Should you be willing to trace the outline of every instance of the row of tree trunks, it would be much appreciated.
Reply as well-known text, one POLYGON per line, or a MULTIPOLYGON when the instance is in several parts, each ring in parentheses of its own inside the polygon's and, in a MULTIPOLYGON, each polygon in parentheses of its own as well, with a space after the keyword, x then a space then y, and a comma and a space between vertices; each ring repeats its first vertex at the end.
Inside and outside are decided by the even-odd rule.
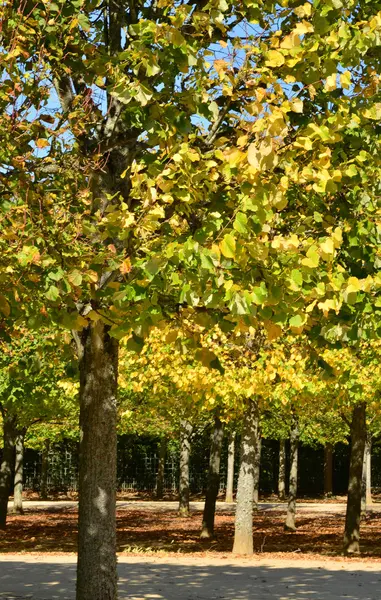
POLYGON ((163 436, 160 441, 159 451, 158 472, 157 476, 156 495, 157 499, 159 500, 163 499, 164 493, 164 486, 165 466, 165 462, 167 450, 167 439, 163 436))
POLYGON ((286 485, 285 487, 286 481, 286 440, 281 439, 279 443, 279 461, 278 484, 278 494, 279 500, 284 501, 286 497, 286 485))
POLYGON ((327 443, 324 447, 324 495, 328 497, 332 496, 333 490, 333 446, 331 443, 327 443))
POLYGON ((362 488, 361 509, 361 513, 364 517, 366 515, 367 507, 372 504, 371 485, 371 438, 368 434, 365 444, 363 464, 362 479, 362 488))
POLYGON ((46 439, 44 445, 42 452, 41 473, 41 481, 40 494, 42 500, 46 500, 48 496, 48 478, 49 458, 50 444, 50 440, 46 439))

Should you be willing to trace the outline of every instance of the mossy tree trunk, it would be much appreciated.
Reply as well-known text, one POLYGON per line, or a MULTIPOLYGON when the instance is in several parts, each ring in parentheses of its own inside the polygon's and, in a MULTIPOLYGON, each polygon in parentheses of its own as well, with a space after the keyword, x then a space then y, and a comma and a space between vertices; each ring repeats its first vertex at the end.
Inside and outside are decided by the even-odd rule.
POLYGON ((258 451, 259 427, 259 420, 260 414, 257 400, 250 400, 245 412, 241 444, 241 449, 240 466, 237 491, 237 499, 235 525, 235 531, 233 551, 236 554, 249 555, 253 553, 253 524, 254 470, 255 462, 258 451))
POLYGON ((289 487, 289 493, 286 519, 284 527, 285 531, 296 531, 296 510, 297 490, 298 468, 298 457, 299 435, 299 430, 298 417, 293 413, 290 435, 290 464, 289 487))
POLYGON ((257 451, 255 459, 254 468, 254 492, 253 496, 254 504, 254 510, 258 510, 259 494, 260 470, 262 443, 261 433, 258 429, 257 451))
POLYGON ((182 516, 189 516, 190 512, 189 507, 190 486, 189 477, 189 464, 191 444, 191 436, 193 428, 190 422, 186 419, 181 419, 180 426, 180 469, 179 492, 179 514, 182 516))
POLYGON ((330 443, 326 443, 324 447, 324 496, 328 497, 332 496, 333 490, 333 445, 330 443))
POLYGON ((285 488, 286 480, 286 440, 282 439, 279 442, 279 460, 278 483, 278 496, 279 500, 284 501, 286 497, 286 486, 285 488))
POLYGON ((211 440, 208 477, 207 488, 204 508, 201 534, 201 538, 211 538, 214 533, 215 510, 217 497, 219 489, 220 477, 220 465, 223 437, 223 424, 217 414, 214 419, 214 424, 211 436, 211 440))
POLYGON ((16 423, 14 417, 12 416, 6 411, 2 409, 3 425, 3 452, 0 470, 0 529, 5 529, 8 511, 8 505, 11 485, 12 467, 14 463, 14 448, 16 432, 16 423))
POLYGON ((24 429, 20 429, 16 431, 15 442, 15 463, 14 486, 14 505, 13 509, 16 514, 23 514, 23 479, 24 457, 24 441, 26 430, 24 429))
POLYGON ((225 502, 229 503, 233 503, 234 478, 234 471, 235 449, 235 440, 236 434, 233 430, 230 435, 229 439, 228 452, 227 470, 226 491, 225 502))
POLYGON ((344 552, 347 554, 356 554, 360 552, 360 533, 361 511, 362 482, 363 464, 366 441, 366 403, 359 403, 353 408, 351 427, 351 448, 347 505, 344 538, 344 552))
POLYGON ((371 486, 371 438, 368 434, 365 445, 363 464, 362 483, 361 515, 365 516, 367 511, 367 506, 372 505, 371 486))
POLYGON ((116 401, 118 365, 118 342, 109 336, 109 327, 99 320, 90 324, 80 335, 79 343, 80 381, 80 440, 78 561, 77 576, 77 600, 117 600, 116 541, 116 426, 117 406, 116 401))

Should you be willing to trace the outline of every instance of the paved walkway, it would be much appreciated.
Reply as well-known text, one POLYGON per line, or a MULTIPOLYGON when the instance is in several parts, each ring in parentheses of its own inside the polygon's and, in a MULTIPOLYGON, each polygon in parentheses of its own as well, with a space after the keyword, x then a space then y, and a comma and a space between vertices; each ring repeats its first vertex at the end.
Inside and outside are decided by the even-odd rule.
MULTIPOLYGON (((335 561, 287 560, 241 559, 205 559, 195 558, 163 559, 130 557, 119 559, 119 579, 120 600, 270 600, 379 600, 381 595, 381 563, 363 563, 351 560, 343 562, 335 561)), ((0 600, 73 600, 75 596, 75 556, 43 557, 1 555, 0 600)))
MULTIPOLYGON (((117 501, 117 508, 134 509, 152 511, 177 511, 179 502, 173 501, 117 501)), ((297 502, 297 512, 304 513, 344 514, 345 514, 346 504, 342 503, 309 503, 297 502)), ((77 508, 77 502, 73 501, 25 501, 23 504, 25 509, 33 510, 34 508, 39 509, 54 510, 62 508, 77 508)), ((264 511, 286 511, 287 503, 259 503, 259 510, 264 511)), ((221 512, 235 510, 235 503, 217 502, 217 510, 221 512)), ((204 506, 204 501, 199 502, 191 502, 190 507, 191 511, 202 511, 204 506)), ((368 510, 373 511, 381 511, 381 503, 368 506, 368 510)), ((11 510, 14 502, 10 502, 10 508, 11 510)))

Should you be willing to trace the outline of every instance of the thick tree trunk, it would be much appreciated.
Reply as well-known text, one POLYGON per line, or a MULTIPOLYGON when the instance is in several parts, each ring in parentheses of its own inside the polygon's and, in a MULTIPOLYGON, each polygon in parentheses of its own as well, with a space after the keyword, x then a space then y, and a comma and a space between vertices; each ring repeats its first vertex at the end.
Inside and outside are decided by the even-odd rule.
POLYGON ((286 440, 280 440, 279 445, 279 462, 278 485, 278 497, 280 501, 284 501, 286 496, 285 492, 286 472, 286 440))
POLYGON ((240 468, 239 473, 237 493, 237 501, 235 523, 235 535, 234 540, 233 553, 249 555, 253 553, 253 506, 254 484, 254 466, 258 450, 257 445, 259 437, 259 409, 256 401, 251 400, 247 408, 244 419, 241 447, 240 468))
POLYGON ((220 475, 220 464, 223 436, 223 424, 217 415, 214 420, 214 425, 211 437, 211 441, 209 465, 207 488, 204 508, 201 534, 201 538, 211 538, 214 532, 215 510, 217 497, 219 489, 220 475))
POLYGON ((156 494, 156 498, 159 500, 163 498, 164 492, 164 487, 165 465, 166 456, 167 448, 167 440, 165 436, 160 439, 159 452, 159 457, 157 477, 156 494))
POLYGON ((8 504, 10 492, 12 468, 14 457, 15 424, 13 419, 9 417, 4 412, 3 417, 3 455, 0 470, 0 529, 5 529, 8 510, 8 504))
POLYGON ((327 443, 324 447, 324 495, 328 497, 332 496, 333 488, 333 446, 331 443, 327 443))
POLYGON ((80 438, 79 499, 78 563, 77 576, 77 600, 117 600, 116 538, 116 426, 117 406, 116 402, 118 363, 118 342, 109 336, 109 327, 99 320, 92 323, 81 333, 79 346, 80 372, 80 438))
POLYGON ((364 453, 363 465, 362 478, 362 489, 361 508, 361 512, 362 516, 366 516, 367 506, 372 503, 371 490, 371 441, 370 436, 367 436, 364 453))
POLYGON ((360 548, 359 544, 360 534, 361 508, 362 477, 364 453, 366 441, 366 403, 360 403, 354 407, 353 411, 351 427, 351 449, 348 492, 344 539, 344 552, 348 554, 360 553, 360 548))
POLYGON ((179 493, 179 512, 181 516, 189 516, 189 468, 190 446, 190 440, 193 428, 190 422, 183 418, 180 423, 180 470, 179 493))
POLYGON ((295 520, 296 514, 297 485, 298 471, 298 456, 299 434, 298 419, 296 415, 293 415, 290 437, 290 465, 289 488, 289 493, 287 513, 284 529, 287 531, 296 531, 296 524, 295 520))
POLYGON ((254 506, 254 510, 258 510, 259 494, 260 467, 261 458, 262 442, 260 431, 258 429, 257 451, 255 459, 254 468, 254 491, 253 496, 254 506))
POLYGON ((227 476, 226 487, 226 491, 225 502, 232 503, 233 501, 234 477, 234 470, 235 448, 235 440, 236 432, 231 432, 230 436, 228 448, 227 476))
POLYGON ((23 430, 17 432, 15 438, 15 464, 14 487, 14 513, 19 514, 23 514, 23 483, 24 449, 24 443, 25 431, 23 430))
POLYGON ((42 452, 41 473, 40 491, 40 495, 42 500, 46 500, 48 496, 48 476, 49 462, 50 440, 46 439, 44 445, 42 452))

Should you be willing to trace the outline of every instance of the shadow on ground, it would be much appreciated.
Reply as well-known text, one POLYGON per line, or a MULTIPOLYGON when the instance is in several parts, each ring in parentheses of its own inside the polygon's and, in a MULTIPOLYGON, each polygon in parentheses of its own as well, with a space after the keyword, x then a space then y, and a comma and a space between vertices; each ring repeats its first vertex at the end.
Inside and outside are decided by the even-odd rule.
MULTIPOLYGON (((144 600, 148 599, 167 600, 215 600, 219 599, 232 600, 303 600, 307 599, 322 600, 376 600, 380 599, 381 577, 381 570, 343 570, 340 563, 326 567, 289 567, 245 564, 241 566, 234 564, 207 565, 203 566, 186 564, 181 560, 178 565, 164 560, 153 561, 136 560, 119 564, 120 587, 120 600, 144 600)), ((43 563, 12 560, 2 561, 0 576, 0 598, 10 600, 73 600, 75 585, 75 567, 74 556, 71 564, 60 563, 58 559, 43 563)))

